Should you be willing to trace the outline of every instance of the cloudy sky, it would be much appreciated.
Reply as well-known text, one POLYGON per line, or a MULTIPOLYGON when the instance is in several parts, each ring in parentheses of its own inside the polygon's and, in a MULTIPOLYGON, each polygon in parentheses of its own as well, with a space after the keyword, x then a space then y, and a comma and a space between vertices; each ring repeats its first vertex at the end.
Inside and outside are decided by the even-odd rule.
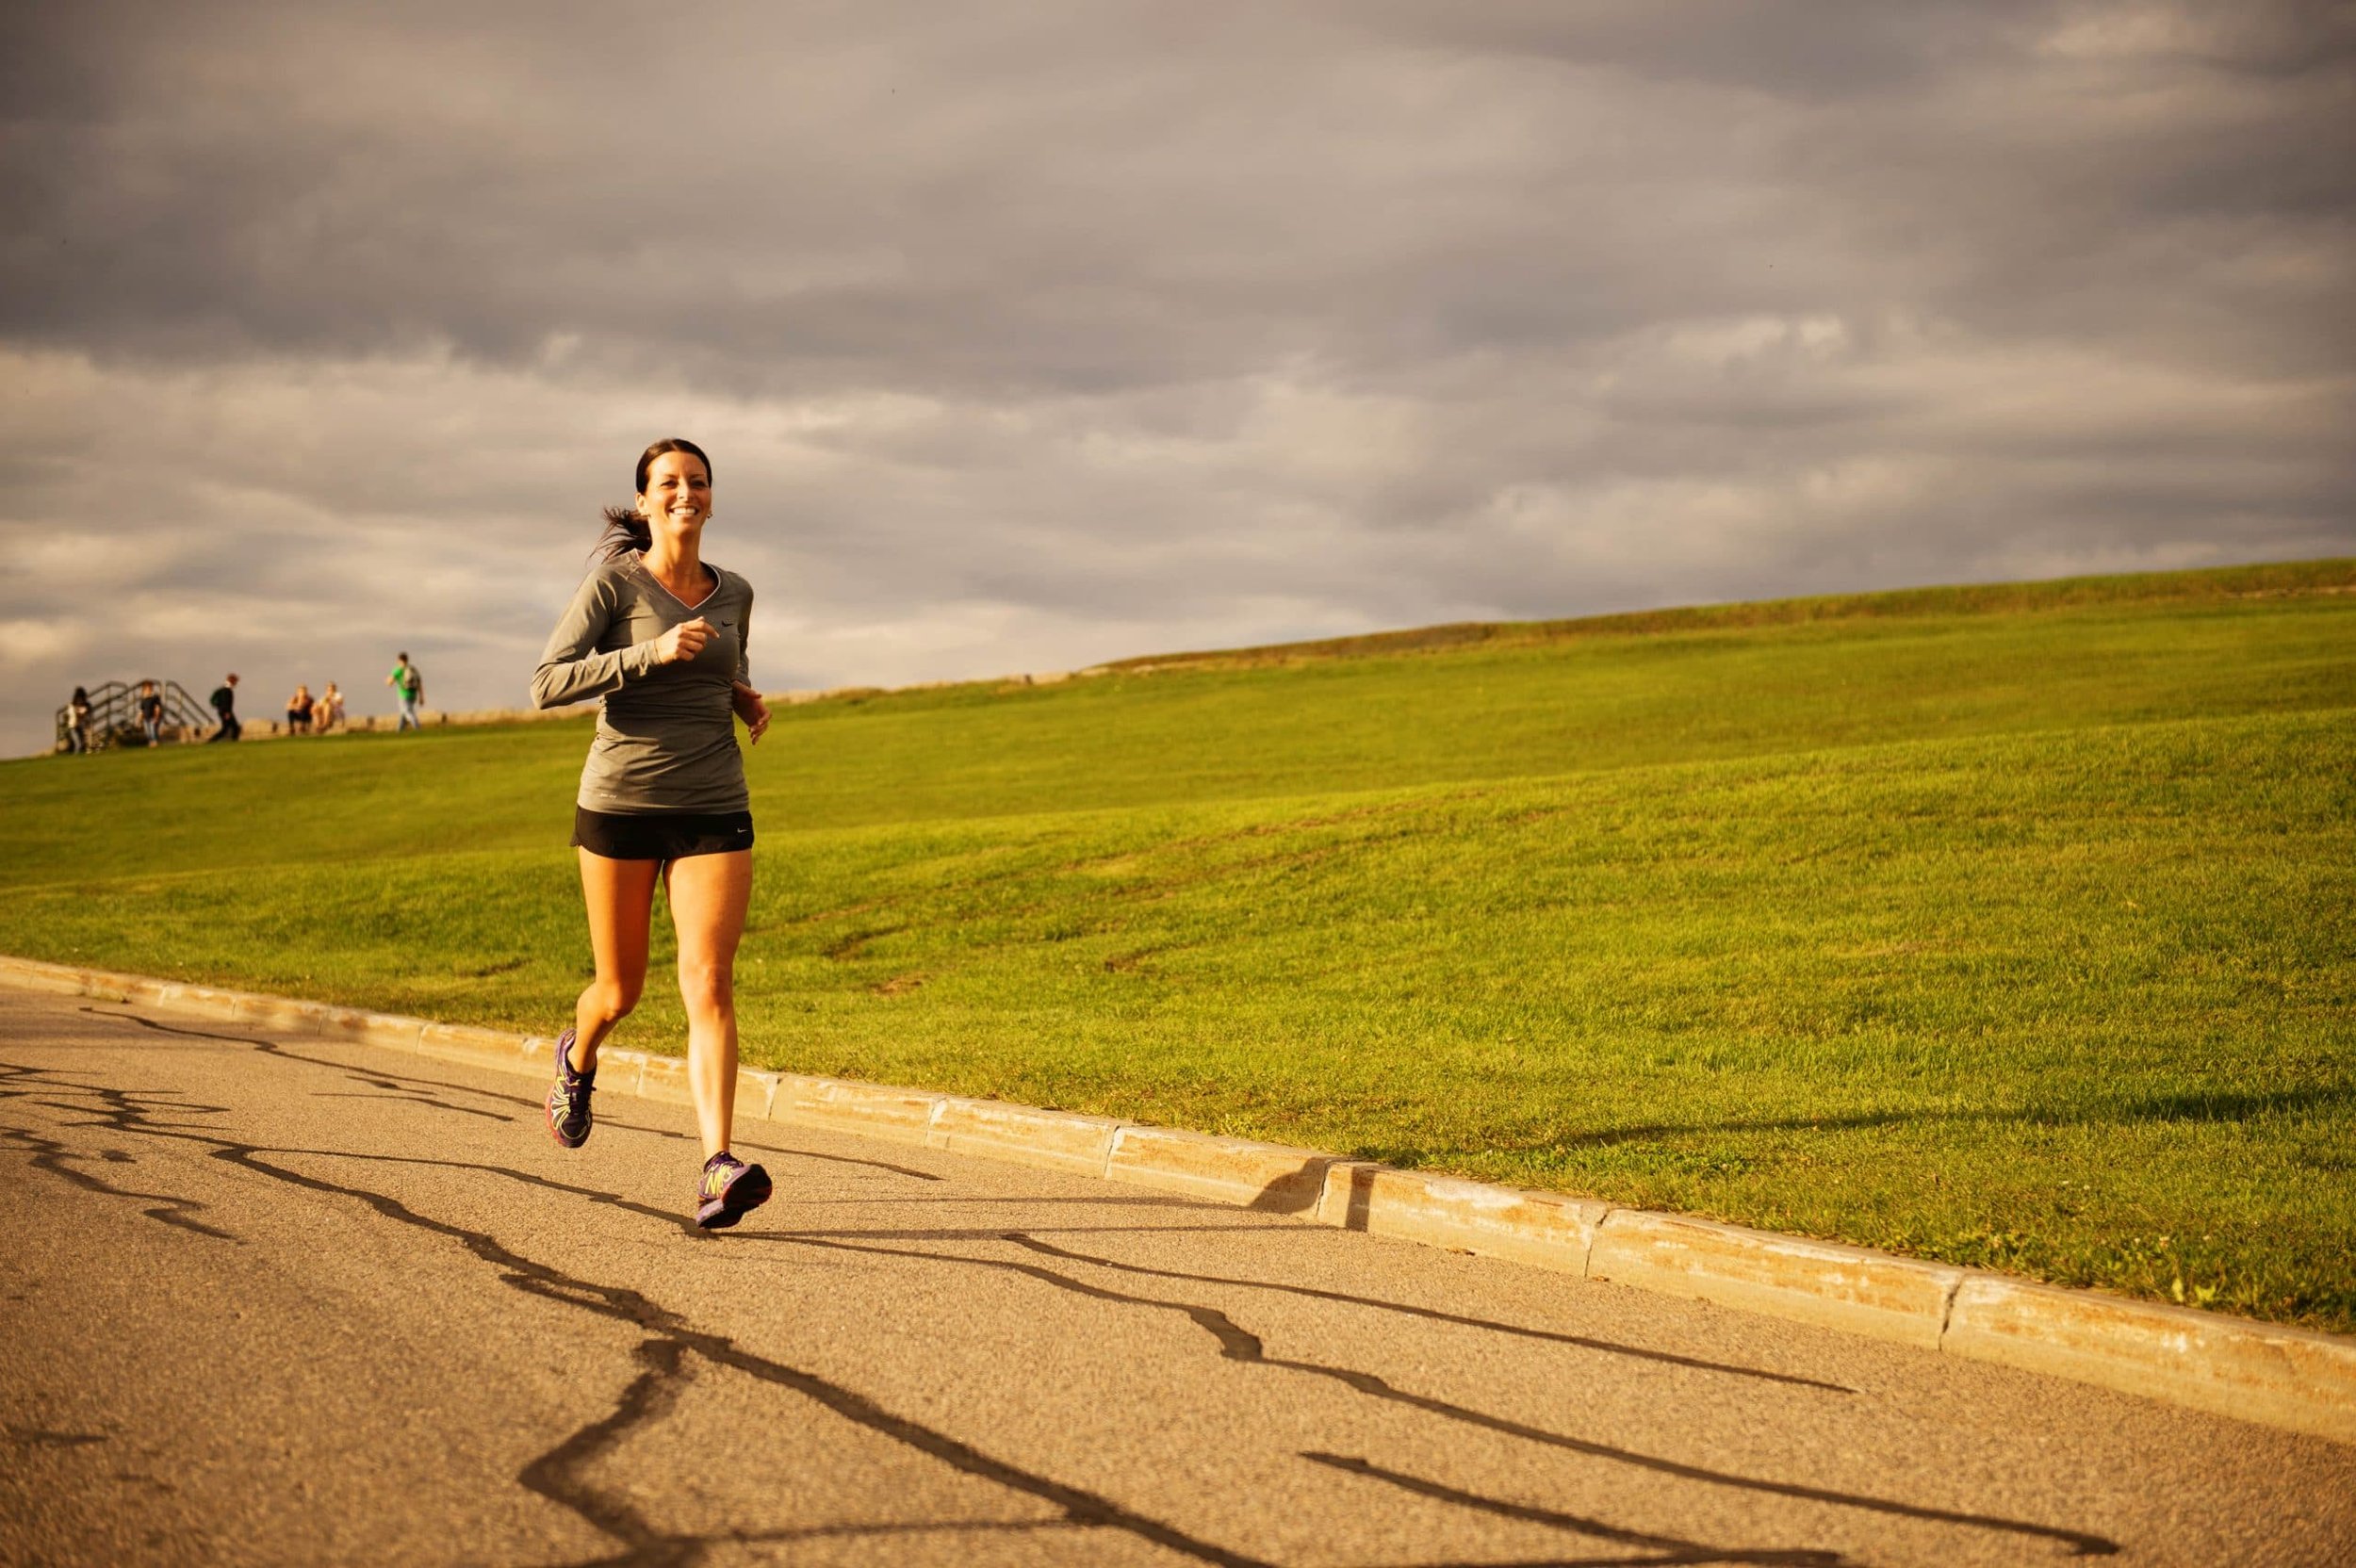
POLYGON ((437 707, 520 704, 539 646, 645 443, 685 433, 714 454, 712 557, 756 582, 755 673, 769 689, 993 675, 1189 646, 1783 594, 2356 552, 2356 6, 1804 0, 1008 0, 1005 3, 343 4, 12 0, 0 68, 0 753, 36 749, 71 685, 155 673, 205 692, 234 666, 256 715, 333 676, 369 711, 394 649, 416 654, 437 707))

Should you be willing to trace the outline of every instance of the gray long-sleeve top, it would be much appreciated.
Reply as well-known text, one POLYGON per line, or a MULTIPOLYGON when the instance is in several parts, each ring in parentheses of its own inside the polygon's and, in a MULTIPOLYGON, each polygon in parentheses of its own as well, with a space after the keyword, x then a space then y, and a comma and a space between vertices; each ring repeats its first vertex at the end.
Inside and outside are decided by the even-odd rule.
POLYGON ((577 796, 579 806, 602 813, 728 812, 749 808, 742 758, 734 734, 730 687, 739 678, 749 682, 748 641, 753 592, 744 578, 707 563, 718 584, 700 603, 686 605, 653 578, 636 553, 595 565, 584 578, 547 645, 531 684, 534 704, 546 708, 602 695, 600 714, 577 796), (714 633, 693 661, 658 664, 654 643, 673 627, 700 616, 712 625, 714 633))

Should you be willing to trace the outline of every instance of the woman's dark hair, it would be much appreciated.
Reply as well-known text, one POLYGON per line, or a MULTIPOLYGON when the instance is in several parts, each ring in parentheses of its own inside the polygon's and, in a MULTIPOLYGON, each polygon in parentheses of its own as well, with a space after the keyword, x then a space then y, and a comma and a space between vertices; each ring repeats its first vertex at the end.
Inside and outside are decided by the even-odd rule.
POLYGON ((76 686, 74 690, 71 700, 74 704, 88 706, 90 702, 86 689, 81 686, 76 686))
MULTIPOLYGON (((609 506, 603 510, 604 529, 592 554, 595 561, 609 561, 647 550, 651 544, 651 525, 630 506, 609 506)), ((704 465, 708 482, 712 474, 712 462, 700 447, 683 438, 665 438, 650 445, 636 462, 632 494, 644 496, 651 465, 656 458, 675 451, 692 456, 704 465)))

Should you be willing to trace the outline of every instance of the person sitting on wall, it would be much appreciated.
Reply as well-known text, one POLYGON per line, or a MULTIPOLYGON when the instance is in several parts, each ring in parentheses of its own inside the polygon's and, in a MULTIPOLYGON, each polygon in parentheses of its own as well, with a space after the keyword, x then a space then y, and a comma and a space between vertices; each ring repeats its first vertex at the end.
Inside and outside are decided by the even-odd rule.
POLYGON ((314 703, 312 717, 313 732, 323 736, 344 722, 344 699, 335 682, 329 680, 322 694, 314 703))
POLYGON ((306 683, 302 683, 289 700, 286 714, 289 736, 310 733, 315 704, 306 683))

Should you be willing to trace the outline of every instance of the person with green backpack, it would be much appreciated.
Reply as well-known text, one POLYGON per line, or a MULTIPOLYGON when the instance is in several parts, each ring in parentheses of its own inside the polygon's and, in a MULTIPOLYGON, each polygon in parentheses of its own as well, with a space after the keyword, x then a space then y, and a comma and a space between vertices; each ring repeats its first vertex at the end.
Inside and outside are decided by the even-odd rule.
POLYGON ((397 663, 385 678, 385 683, 394 688, 401 704, 401 714, 396 731, 422 727, 418 708, 422 698, 422 676, 405 650, 397 654, 397 663))

